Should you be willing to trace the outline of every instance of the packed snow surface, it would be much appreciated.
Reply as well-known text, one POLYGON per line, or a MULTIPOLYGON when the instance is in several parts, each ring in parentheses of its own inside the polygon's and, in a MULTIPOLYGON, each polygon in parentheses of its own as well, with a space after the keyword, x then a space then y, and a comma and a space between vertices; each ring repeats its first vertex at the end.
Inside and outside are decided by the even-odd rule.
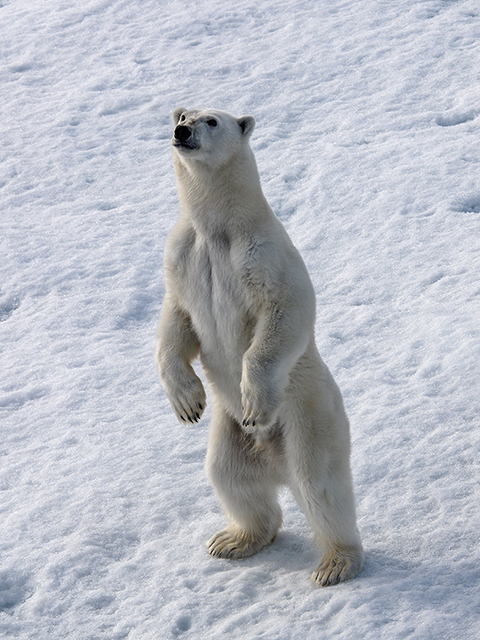
POLYGON ((0 0, 0 636, 25 640, 160 640, 165 639, 324 640, 477 639, 480 626, 479 400, 480 348, 480 8, 477 0, 237 0, 168 0, 0 0), (320 559, 303 516, 287 491, 282 494, 285 526, 271 547, 242 562, 210 558, 203 544, 225 521, 203 471, 209 414, 195 428, 178 425, 159 383, 153 362, 156 323, 164 291, 162 265, 164 241, 178 214, 170 146, 172 109, 182 105, 188 108, 207 106, 257 118, 252 141, 266 197, 303 255, 317 294, 317 341, 321 353, 341 387, 351 421, 353 469, 360 529, 368 560, 359 578, 332 588, 316 588, 307 578, 320 559))

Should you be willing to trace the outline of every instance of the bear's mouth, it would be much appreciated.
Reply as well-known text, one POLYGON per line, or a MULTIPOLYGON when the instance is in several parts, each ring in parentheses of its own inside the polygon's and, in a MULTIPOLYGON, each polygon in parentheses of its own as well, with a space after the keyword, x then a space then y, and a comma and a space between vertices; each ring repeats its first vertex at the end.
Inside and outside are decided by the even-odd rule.
POLYGON ((198 148, 198 145, 193 141, 180 141, 174 138, 172 141, 172 144, 175 148, 185 150, 193 150, 198 148))

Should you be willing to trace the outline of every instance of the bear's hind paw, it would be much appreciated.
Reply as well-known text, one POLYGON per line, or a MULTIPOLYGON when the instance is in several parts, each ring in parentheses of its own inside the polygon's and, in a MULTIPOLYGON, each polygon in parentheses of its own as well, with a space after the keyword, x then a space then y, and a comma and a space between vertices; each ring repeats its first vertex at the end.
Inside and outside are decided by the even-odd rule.
POLYGON ((355 547, 343 547, 325 554, 316 570, 311 574, 311 578, 316 585, 323 586, 331 586, 351 579, 357 576, 360 572, 363 566, 364 556, 362 549, 355 547))
POLYGON ((264 538, 256 539, 246 532, 234 527, 229 527, 216 533, 207 543, 207 547, 210 554, 215 557, 233 559, 239 559, 253 555, 272 542, 275 536, 270 540, 265 541, 264 538))

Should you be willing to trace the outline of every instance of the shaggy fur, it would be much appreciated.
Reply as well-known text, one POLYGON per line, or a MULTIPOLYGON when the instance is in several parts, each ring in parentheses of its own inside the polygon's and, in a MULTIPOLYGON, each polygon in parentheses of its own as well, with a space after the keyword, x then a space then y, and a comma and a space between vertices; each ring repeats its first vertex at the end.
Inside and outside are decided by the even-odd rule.
POLYGON ((198 422, 207 403, 203 385, 190 364, 199 356, 209 382, 213 404, 206 467, 209 478, 231 522, 207 543, 211 555, 227 558, 241 558, 254 554, 274 539, 283 519, 277 499, 278 487, 288 485, 300 505, 324 554, 312 577, 319 586, 333 584, 355 577, 363 566, 363 552, 357 529, 349 459, 350 449, 349 427, 339 389, 319 355, 314 341, 315 297, 313 287, 301 257, 263 196, 255 160, 248 142, 256 121, 250 116, 239 118, 218 110, 179 110, 174 111, 173 157, 180 203, 180 217, 168 238, 165 253, 166 293, 159 322, 156 361, 165 391, 180 422, 198 422))

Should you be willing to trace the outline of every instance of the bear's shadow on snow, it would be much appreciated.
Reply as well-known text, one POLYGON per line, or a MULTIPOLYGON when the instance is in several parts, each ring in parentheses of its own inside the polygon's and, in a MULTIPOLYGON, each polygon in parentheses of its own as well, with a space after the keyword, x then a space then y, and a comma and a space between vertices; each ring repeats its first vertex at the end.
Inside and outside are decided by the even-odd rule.
POLYGON ((395 557, 382 549, 365 549, 365 564, 360 577, 366 579, 373 579, 381 581, 385 581, 387 573, 389 582, 396 578, 401 579, 411 575, 420 568, 418 564, 406 560, 400 557, 395 557))
MULTIPOLYGON (((204 548, 205 555, 201 561, 203 577, 195 581, 194 590, 202 590, 206 579, 210 580, 212 575, 222 575, 213 589, 225 590, 232 582, 254 590, 254 585, 269 583, 277 589, 279 598, 294 598, 297 591, 305 594, 305 589, 322 602, 324 597, 347 592, 372 595, 386 607, 396 607, 396 599, 401 592, 403 599, 409 602, 412 611, 417 610, 420 602, 425 607, 438 608, 439 602, 456 606, 457 595, 452 590, 452 583, 459 589, 464 585, 466 590, 471 590, 472 585, 478 584, 480 569, 473 566, 466 572, 464 565, 457 566, 439 558, 433 563, 431 554, 415 555, 412 560, 401 550, 397 553, 390 548, 365 546, 365 564, 361 574, 352 580, 327 588, 318 587, 309 580, 309 576, 319 563, 321 554, 306 526, 291 523, 280 530, 273 543, 253 556, 238 560, 212 558, 204 548), (288 594, 281 589, 285 581, 289 582, 288 594), (297 585, 292 590, 289 585, 297 585)), ((211 521, 198 533, 203 541, 211 534, 211 521)))
MULTIPOLYGON (((379 548, 367 548, 364 568, 359 576, 350 581, 336 585, 332 589, 356 588, 354 590, 373 587, 386 590, 390 595, 397 590, 402 592, 403 596, 411 598, 412 606, 421 599, 424 604, 430 602, 433 607, 440 597, 447 601, 451 592, 449 586, 453 580, 454 584, 471 583, 478 579, 478 570, 475 576, 465 576, 465 572, 459 569, 459 574, 455 575, 454 567, 439 563, 433 568, 428 556, 422 561, 411 561, 379 548), (450 577, 449 583, 443 583, 443 578, 447 573, 450 577)), ((229 568, 233 571, 242 570, 260 569, 272 575, 278 571, 294 574, 300 572, 305 573, 305 580, 320 562, 321 552, 312 542, 312 537, 305 533, 285 529, 280 531, 272 544, 253 556, 238 560, 230 560, 210 558, 212 564, 206 572, 207 574, 221 563, 223 572, 229 568)), ((324 588, 318 588, 312 584, 312 588, 320 593, 324 592, 324 588)))
POLYGON ((246 558, 231 560, 227 559, 211 558, 213 563, 225 563, 233 569, 258 568, 274 571, 280 569, 293 572, 300 570, 311 573, 319 563, 321 554, 319 549, 312 542, 314 536, 291 530, 282 529, 277 535, 273 543, 252 556, 246 558))
MULTIPOLYGON (((301 570, 308 576, 319 564, 321 557, 321 550, 314 542, 313 534, 287 529, 281 529, 273 543, 253 556, 238 560, 224 560, 224 562, 231 564, 232 568, 251 567, 266 569, 270 568, 274 571, 280 569, 293 572, 301 570)), ((423 571, 422 567, 416 563, 406 561, 402 558, 393 556, 384 550, 366 548, 365 564, 360 575, 356 578, 351 583, 363 580, 383 582, 401 580, 419 571, 423 571)), ((217 557, 211 560, 218 562, 217 557)))
POLYGON ((262 552, 269 555, 268 562, 275 562, 286 568, 298 569, 300 564, 305 567, 306 571, 314 569, 318 564, 320 560, 320 551, 313 542, 313 536, 293 530, 283 529, 278 534, 272 545, 262 552))

